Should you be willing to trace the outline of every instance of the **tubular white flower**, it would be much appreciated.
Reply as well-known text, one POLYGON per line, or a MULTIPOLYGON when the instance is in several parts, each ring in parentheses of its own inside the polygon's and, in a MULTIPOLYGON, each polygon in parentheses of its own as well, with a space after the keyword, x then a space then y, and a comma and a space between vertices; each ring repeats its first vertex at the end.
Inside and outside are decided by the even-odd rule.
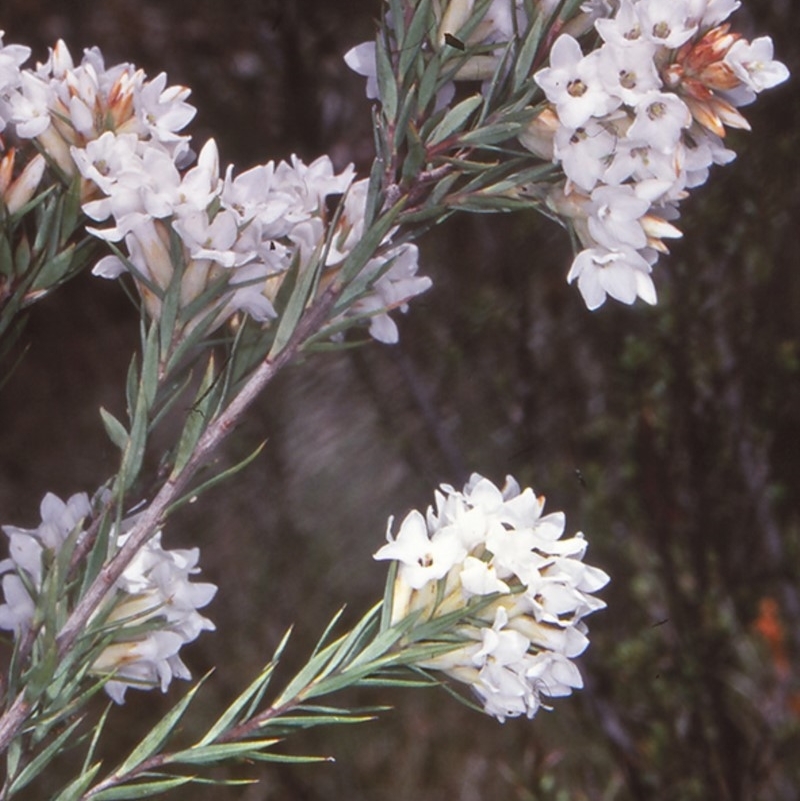
POLYGON ((501 720, 520 715, 533 716, 541 706, 541 696, 567 695, 582 684, 579 671, 570 660, 584 651, 588 644, 583 617, 606 605, 592 594, 609 581, 604 571, 581 562, 587 545, 581 534, 563 540, 564 514, 542 515, 544 500, 509 477, 502 489, 475 473, 461 492, 446 484, 435 495, 435 507, 429 507, 425 516, 416 510, 407 514, 396 537, 391 535, 391 519, 387 533, 388 544, 379 549, 374 559, 398 561, 391 616, 394 623, 415 612, 423 622, 464 608, 484 597, 492 601, 456 631, 463 645, 419 663, 420 667, 441 671, 452 678, 468 684, 483 703, 485 711, 501 720))
MULTIPOLYGON (((114 641, 100 653, 92 665, 92 673, 110 677, 104 689, 116 703, 122 703, 127 689, 159 686, 165 692, 172 678, 191 678, 190 673, 178 655, 180 648, 195 639, 203 630, 214 630, 214 624, 196 611, 211 602, 217 590, 216 585, 190 580, 198 571, 199 549, 165 550, 161 543, 161 532, 157 532, 136 555, 112 589, 114 605, 105 623, 116 625, 114 641)), ((93 515, 90 500, 84 492, 71 496, 66 503, 49 492, 41 503, 41 523, 37 528, 28 530, 10 526, 2 526, 9 539, 10 558, 0 562, 0 572, 4 572, 2 586, 5 603, 0 606, 0 628, 13 631, 18 638, 30 629, 36 610, 38 592, 43 585, 45 566, 71 536, 79 541, 84 533, 84 522, 93 515)), ((134 518, 128 518, 121 523, 122 533, 116 535, 117 547, 123 544, 134 518)))

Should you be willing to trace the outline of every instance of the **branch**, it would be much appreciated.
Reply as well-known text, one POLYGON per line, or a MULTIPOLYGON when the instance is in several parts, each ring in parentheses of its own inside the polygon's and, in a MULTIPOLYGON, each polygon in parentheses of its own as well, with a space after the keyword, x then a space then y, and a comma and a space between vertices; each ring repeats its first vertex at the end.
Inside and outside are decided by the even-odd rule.
MULTIPOLYGON (((57 636, 58 655, 61 659, 72 647, 107 594, 112 589, 124 570, 139 550, 163 524, 168 509, 186 488, 198 469, 204 465, 236 426, 243 415, 279 371, 290 363, 302 348, 308 338, 317 331, 329 314, 342 288, 337 285, 332 283, 304 313, 285 347, 272 359, 265 359, 256 369, 239 392, 220 415, 211 423, 199 440, 190 458, 179 473, 170 477, 130 531, 124 545, 104 567, 77 605, 57 636)), ((0 752, 4 751, 18 733, 31 711, 32 703, 26 701, 23 690, 0 718, 0 752)))

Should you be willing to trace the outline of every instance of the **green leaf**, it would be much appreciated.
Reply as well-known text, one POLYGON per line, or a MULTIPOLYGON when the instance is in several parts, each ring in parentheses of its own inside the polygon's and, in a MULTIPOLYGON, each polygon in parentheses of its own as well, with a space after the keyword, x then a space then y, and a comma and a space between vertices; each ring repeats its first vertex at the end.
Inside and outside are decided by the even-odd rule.
POLYGON ((176 334, 177 327, 176 322, 180 311, 183 279, 187 266, 183 251, 183 247, 177 231, 170 225, 169 230, 169 251, 172 270, 169 283, 164 293, 160 315, 158 323, 159 328, 161 351, 166 354, 170 352, 170 347, 176 334))
POLYGON ((78 801, 82 798, 97 774, 101 766, 102 762, 98 762, 90 766, 85 765, 80 774, 52 800, 54 801, 78 801))
POLYGON ((390 6, 393 22, 392 27, 392 31, 396 37, 397 43, 399 48, 404 47, 405 33, 405 16, 406 4, 405 0, 388 0, 390 6))
POLYGON ((28 237, 23 234, 19 239, 14 257, 14 268, 17 275, 24 275, 29 271, 31 263, 31 249, 28 237))
POLYGON ((140 379, 131 426, 128 445, 124 451, 120 473, 124 488, 129 489, 138 476, 144 458, 150 419, 150 413, 158 386, 159 344, 157 323, 153 322, 150 328, 145 342, 140 379))
POLYGON ((186 415, 186 421, 179 442, 172 472, 173 476, 179 474, 189 460, 203 432, 210 423, 212 406, 216 400, 212 391, 215 381, 215 367, 213 355, 209 358, 207 367, 193 403, 186 415))
POLYGON ((429 140, 429 144, 435 144, 442 141, 461 128, 478 107, 482 106, 483 98, 481 95, 474 95, 467 98, 456 105, 448 112, 442 121, 433 132, 429 140))
MULTIPOLYGON (((113 773, 118 776, 123 776, 136 768, 143 762, 157 752, 172 733, 205 680, 205 677, 193 687, 152 729, 138 744, 123 763, 113 773)), ((129 796, 135 798, 145 796, 129 796)))
POLYGON ((298 253, 297 259, 297 280, 285 309, 283 310, 273 344, 268 357, 273 358, 284 349, 290 340, 296 329, 309 300, 312 287, 316 284, 318 276, 322 268, 322 258, 321 247, 318 246, 307 265, 300 265, 298 253))
MULTIPOLYGON (((377 719, 377 715, 352 715, 346 712, 344 714, 332 715, 286 715, 271 719, 264 727, 285 728, 287 733, 298 729, 304 729, 327 725, 337 725, 370 722, 377 719)), ((278 742, 279 738, 273 741, 278 742)))
POLYGON ((530 79, 532 67, 545 33, 546 17, 545 13, 538 13, 533 21, 522 45, 517 55, 514 67, 513 88, 515 92, 530 79))
POLYGON ((123 451, 127 448, 130 439, 127 431, 121 422, 104 408, 100 406, 100 413, 105 430, 113 444, 123 451))
POLYGON ((459 137, 459 144, 464 145, 472 145, 480 147, 507 141, 515 137, 518 132, 523 128, 524 123, 517 121, 506 121, 487 125, 469 132, 459 137))
POLYGON ((426 65, 419 83, 417 99, 417 108, 419 116, 425 116, 429 105, 430 105, 441 85, 442 60, 438 53, 426 63, 426 65))
POLYGON ((59 253, 46 260, 38 271, 32 286, 32 291, 43 290, 50 289, 65 279, 71 271, 73 257, 76 249, 76 245, 68 245, 59 253))
POLYGON ((14 259, 11 246, 8 237, 4 235, 0 239, 0 276, 8 277, 9 282, 14 275, 14 259))
POLYGON ((22 741, 19 737, 15 737, 9 746, 6 757, 7 767, 7 776, 13 776, 16 774, 19 764, 22 752, 22 741))
POLYGON ((428 151, 415 126, 409 125, 406 130, 408 142, 406 155, 403 163, 402 174, 402 180, 405 182, 412 182, 424 168, 428 159, 428 151))
MULTIPOLYGON (((90 765, 93 758, 112 706, 112 702, 108 702, 104 711, 96 725, 90 744, 85 757, 81 773, 84 774, 91 770, 90 765)), ((95 773, 101 762, 96 763, 95 773)))
POLYGON ((216 485, 225 481, 242 470, 258 457, 266 445, 266 441, 264 441, 247 457, 232 467, 214 476, 210 479, 191 490, 168 507, 165 512, 165 517, 173 513, 175 510, 188 503, 216 485))
POLYGON ((107 789, 91 796, 92 801, 129 801, 163 794, 170 790, 187 784, 196 780, 192 775, 159 779, 155 781, 132 784, 107 789))
MULTIPOLYGON (((239 721, 241 713, 245 706, 249 704, 252 699, 259 696, 263 697, 263 693, 270 681, 277 665, 277 656, 273 658, 250 684, 234 701, 215 722, 197 744, 198 747, 209 745, 239 721)), ((284 644, 289 637, 288 631, 281 643, 284 644)), ((246 720, 250 715, 245 715, 246 720)))
POLYGON ((280 742, 280 738, 267 738, 228 743, 214 744, 203 746, 197 746, 170 754, 165 764, 209 764, 229 759, 250 757, 256 753, 280 742))
POLYGON ((333 616, 320 637, 312 653, 312 656, 316 656, 325 644, 332 631, 340 619, 344 611, 345 607, 341 607, 333 616))
POLYGON ((419 57, 428 39, 430 31, 435 31, 436 24, 430 0, 420 0, 411 19, 399 56, 398 65, 398 73, 401 83, 405 83, 406 76, 410 68, 419 57))
POLYGON ((9 795, 12 795, 26 786, 41 773, 50 762, 62 751, 62 747, 69 739, 79 724, 84 720, 82 716, 71 724, 29 763, 12 781, 9 788, 9 795))
POLYGON ((394 596, 395 582, 398 569, 398 562, 395 560, 391 560, 388 571, 384 590, 384 594, 381 609, 380 632, 386 631, 391 626, 391 617, 394 600, 394 596))
POLYGON ((144 401, 148 410, 152 408, 155 399, 158 386, 158 377, 160 354, 157 329, 155 322, 151 327, 146 340, 143 358, 141 384, 144 401))
POLYGON ((382 37, 379 37, 376 42, 376 62, 378 89, 384 115, 390 124, 395 122, 398 108, 398 90, 387 46, 382 37))
POLYGON ((24 678, 25 685, 24 689, 26 700, 34 705, 50 684, 58 663, 57 650, 51 633, 44 646, 43 652, 32 668, 24 678))
POLYGON ((63 246, 75 232, 79 222, 83 217, 81 207, 81 193, 82 179, 80 174, 76 174, 69 186, 62 200, 63 208, 59 240, 59 244, 63 246))
POLYGON ((329 757, 305 755, 287 755, 270 752, 258 752, 260 753, 250 755, 250 759, 256 761, 295 764, 315 763, 324 762, 334 762, 333 757, 329 757))
MULTIPOLYGON (((91 550, 85 566, 80 595, 83 595, 99 573, 108 555, 109 549, 109 541, 114 521, 112 514, 106 513, 103 518, 98 529, 97 538, 91 550)), ((121 520, 121 510, 118 510, 117 519, 117 525, 121 520)))

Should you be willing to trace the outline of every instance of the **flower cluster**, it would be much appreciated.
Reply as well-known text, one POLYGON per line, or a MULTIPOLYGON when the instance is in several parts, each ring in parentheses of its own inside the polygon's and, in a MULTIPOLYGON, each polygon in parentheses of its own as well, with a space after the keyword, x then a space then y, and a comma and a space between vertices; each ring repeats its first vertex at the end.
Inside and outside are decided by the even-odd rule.
MULTIPOLYGON (((214 624, 196 611, 211 601, 217 589, 214 584, 190 581, 190 577, 198 572, 199 549, 164 550, 159 532, 145 544, 127 567, 113 589, 113 606, 104 621, 104 627, 114 626, 114 640, 95 657, 91 670, 94 674, 109 677, 104 690, 118 703, 122 703, 128 687, 148 688, 156 685, 165 691, 173 678, 189 679, 190 673, 178 654, 182 646, 192 641, 204 630, 214 630, 214 624)), ((0 562, 5 603, 0 606, 0 628, 13 631, 18 638, 29 631, 34 620, 39 596, 47 577, 47 567, 69 539, 74 544, 84 536, 84 522, 92 516, 92 506, 86 493, 75 494, 65 502, 48 492, 40 505, 42 522, 37 528, 28 530, 10 526, 2 526, 9 540, 10 558, 0 562)), ((133 518, 127 518, 122 524, 116 544, 123 545, 133 518)))
POLYGON ((567 180, 551 192, 550 205, 563 217, 569 219, 583 248, 572 264, 567 281, 575 281, 589 309, 599 308, 608 295, 629 304, 638 297, 653 304, 657 297, 650 273, 659 253, 667 250, 662 240, 682 236, 670 221, 678 217, 678 205, 690 189, 705 183, 711 165, 728 163, 736 155, 724 146, 725 126, 748 129, 750 125, 736 108, 752 101, 756 93, 788 78, 787 68, 772 58, 772 41, 766 36, 749 43, 723 22, 741 4, 736 0, 620 0, 613 16, 596 19, 594 26, 603 44, 585 55, 578 41, 569 34, 559 35, 552 47, 548 66, 533 75, 551 104, 520 140, 536 154, 551 157, 561 165, 567 180))
MULTIPOLYGON (((29 199, 41 179, 46 157, 66 179, 81 176, 84 213, 98 224, 112 219, 112 227, 90 227, 88 232, 111 243, 125 243, 126 254, 105 257, 94 267, 94 274, 112 278, 131 271, 150 317, 159 319, 164 295, 180 269, 180 309, 189 311, 179 336, 187 335, 202 322, 211 331, 239 311, 264 324, 276 316, 273 303, 287 270, 296 265, 300 270, 327 251, 325 286, 362 234, 367 182, 355 183, 352 166, 337 174, 326 156, 308 165, 294 157, 288 162, 262 164, 235 176, 231 166, 222 175, 214 140, 205 144, 194 167, 189 135, 180 133, 195 115, 184 86, 168 86, 165 73, 149 81, 143 71, 125 63, 106 68, 100 49, 87 49, 77 66, 63 41, 56 44, 47 61, 32 70, 20 68, 30 50, 16 45, 3 46, 0 38, 0 131, 8 123, 18 140, 34 140, 43 154, 32 159, 14 191, 3 191, 7 207, 13 211, 29 199), (328 199, 348 193, 338 230, 330 230, 328 199), (176 258, 174 236, 180 245, 176 258)), ((397 308, 404 310, 409 299, 430 287, 430 279, 417 277, 417 250, 411 244, 392 248, 387 239, 380 254, 365 267, 363 291, 352 308, 342 311, 342 317, 368 321, 371 336, 388 343, 398 340, 397 328, 387 314, 397 308)), ((10 178, 14 163, 12 150, 0 167, 0 191, 4 174, 10 178)))
MULTIPOLYGON (((362 236, 367 182, 354 182, 352 166, 337 174, 330 159, 324 155, 308 165, 298 159, 256 166, 234 177, 232 165, 221 175, 216 145, 212 139, 201 150, 196 166, 182 173, 159 149, 154 149, 132 136, 107 134, 72 154, 82 174, 100 188, 106 197, 84 204, 86 215, 99 222, 113 217, 113 228, 89 228, 92 233, 111 242, 125 241, 128 257, 107 256, 95 266, 94 273, 112 278, 132 269, 152 317, 160 315, 159 289, 165 291, 170 285, 176 267, 170 238, 176 234, 182 248, 181 307, 199 304, 192 317, 193 321, 209 320, 212 330, 238 310, 263 323, 277 316, 272 304, 289 269, 294 266, 303 271, 327 249, 325 282, 329 280, 362 236), (327 198, 345 194, 344 207, 334 230, 329 230, 327 198), (208 288, 219 282, 224 289, 208 296, 208 288)), ((416 278, 417 250, 411 245, 387 250, 367 265, 366 272, 376 280, 347 314, 371 317, 370 333, 381 341, 397 341, 397 330, 386 313, 430 286, 428 278, 416 278)))
POLYGON ((587 628, 582 618, 606 605, 592 594, 608 583, 607 573, 581 562, 587 546, 582 534, 562 539, 566 520, 561 512, 543 515, 544 500, 528 488, 522 491, 516 481, 509 476, 502 491, 487 479, 474 474, 461 493, 446 484, 435 494, 436 508, 429 507, 425 516, 415 509, 404 519, 396 536, 387 530, 388 543, 375 554, 376 559, 397 560, 398 568, 393 591, 392 622, 397 622, 416 612, 422 622, 468 607, 471 601, 489 599, 458 631, 462 645, 422 663, 418 666, 438 670, 471 686, 484 705, 485 711, 501 720, 521 715, 533 717, 542 705, 541 697, 562 697, 583 686, 581 676, 572 660, 588 646, 587 628))
MULTIPOLYGON (((436 28, 425 52, 443 51, 461 62, 453 77, 438 90, 437 110, 454 102, 457 81, 481 81, 484 95, 503 64, 508 73, 507 44, 525 37, 534 25, 548 19, 555 42, 545 36, 549 65, 531 76, 548 102, 517 138, 533 155, 559 163, 565 177, 532 194, 547 197, 549 210, 571 225, 581 246, 566 279, 576 282, 588 308, 597 309, 609 296, 631 305, 637 297, 655 304, 656 290, 650 273, 660 253, 668 251, 663 240, 682 236, 675 224, 679 202, 708 178, 710 165, 729 163, 736 154, 724 146, 725 127, 750 128, 738 108, 752 101, 757 93, 787 79, 787 67, 773 59, 773 45, 768 36, 748 42, 724 21, 740 6, 739 0, 589 0, 570 19, 555 21, 561 5, 553 0, 536 0, 536 19, 529 18, 529 5, 519 0, 491 0, 479 13, 474 0, 453 0, 436 7, 436 28), (594 29, 600 44, 585 55, 577 38, 594 29)), ((344 56, 349 67, 367 78, 367 96, 379 99, 375 43, 361 43, 344 56)), ((531 189, 521 186, 523 196, 531 189)))

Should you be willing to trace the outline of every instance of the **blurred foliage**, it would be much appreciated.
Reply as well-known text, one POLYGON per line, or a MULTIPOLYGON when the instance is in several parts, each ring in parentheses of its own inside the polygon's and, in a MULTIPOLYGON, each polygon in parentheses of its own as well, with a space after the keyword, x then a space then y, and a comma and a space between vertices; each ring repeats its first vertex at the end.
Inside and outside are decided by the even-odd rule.
MULTIPOLYGON (((333 610, 347 601, 354 619, 380 595, 384 571, 369 556, 382 542, 386 517, 426 503, 435 482, 459 483, 474 468, 499 482, 506 471, 548 495, 548 509, 565 509, 569 527, 587 531, 591 560, 612 574, 605 611, 592 619, 592 644, 582 663, 587 689, 533 720, 505 723, 470 714, 440 691, 391 693, 396 710, 363 727, 310 733, 287 744, 289 752, 334 754, 336 765, 243 767, 261 783, 247 788, 191 790, 191 799, 442 799, 733 801, 796 799, 800 780, 800 581, 800 275, 797 270, 796 226, 800 203, 800 100, 794 79, 746 110, 754 132, 731 137, 740 156, 684 205, 684 238, 657 267, 658 307, 607 305, 592 315, 563 280, 569 260, 567 236, 551 223, 528 216, 456 218, 423 240, 423 268, 435 284, 401 323, 401 344, 313 358, 280 379, 250 416, 224 458, 235 461, 266 436, 269 447, 243 477, 187 510, 166 534, 170 544, 200 543, 205 574, 222 588, 210 613, 219 627, 188 654, 196 676, 217 665, 206 698, 208 721, 260 667, 290 622, 298 623, 294 657, 299 664, 333 610)), ((74 49, 98 43, 110 61, 129 60, 191 86, 199 113, 193 134, 218 138, 224 158, 243 166, 296 152, 307 158, 328 151, 338 163, 368 164, 371 144, 369 110, 361 80, 347 72, 340 55, 370 35, 378 0, 335 5, 322 0, 210 2, 8 0, 2 7, 5 41, 31 43, 39 57, 58 35, 74 49)), ((0 519, 30 525, 42 493, 90 490, 107 477, 114 456, 99 424, 97 408, 121 409, 124 372, 135 335, 135 315, 117 288, 86 276, 35 307, 26 336, 30 349, 0 396, 0 519)), ((735 24, 749 35, 772 34, 778 57, 800 73, 800 19, 787 0, 770 0, 738 13, 735 24)), ((113 711, 114 753, 129 745, 170 699, 135 694, 127 707, 113 711)), ((358 696, 356 703, 384 702, 383 694, 358 696)))

